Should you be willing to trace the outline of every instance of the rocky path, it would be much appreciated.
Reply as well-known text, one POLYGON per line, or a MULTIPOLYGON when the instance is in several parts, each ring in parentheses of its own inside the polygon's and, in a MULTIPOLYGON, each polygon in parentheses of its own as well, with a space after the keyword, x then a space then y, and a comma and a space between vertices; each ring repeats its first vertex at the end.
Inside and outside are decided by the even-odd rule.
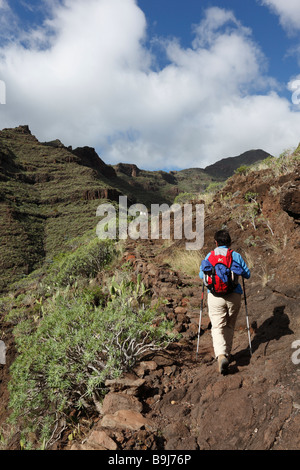
POLYGON ((167 317, 175 322, 177 331, 181 333, 181 340, 166 351, 145 356, 132 372, 117 380, 108 382, 109 391, 104 400, 100 415, 89 434, 69 444, 68 449, 75 450, 232 450, 300 449, 300 401, 299 386, 300 366, 293 363, 291 344, 297 338, 293 335, 292 322, 297 306, 291 298, 283 305, 283 298, 267 291, 258 300, 256 283, 249 284, 248 302, 252 317, 257 324, 252 333, 253 357, 249 356, 245 314, 242 308, 237 324, 232 359, 227 377, 218 373, 214 358, 206 306, 203 314, 199 354, 196 361, 196 350, 201 290, 200 280, 171 270, 169 266, 158 261, 159 246, 150 241, 129 244, 123 260, 130 262, 136 275, 140 273, 146 286, 152 289, 153 298, 162 297, 167 300, 164 310, 167 317))

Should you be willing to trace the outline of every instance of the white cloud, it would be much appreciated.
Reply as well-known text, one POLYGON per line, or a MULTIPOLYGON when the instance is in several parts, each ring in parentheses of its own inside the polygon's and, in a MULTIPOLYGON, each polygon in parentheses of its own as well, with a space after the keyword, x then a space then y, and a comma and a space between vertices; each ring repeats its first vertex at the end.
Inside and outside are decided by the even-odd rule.
POLYGON ((212 7, 207 9, 205 17, 200 24, 194 26, 194 32, 196 33, 196 37, 193 43, 193 48, 202 47, 209 44, 219 36, 220 32, 220 28, 226 26, 226 32, 227 34, 234 31, 236 32, 237 27, 241 35, 242 34, 251 34, 251 30, 243 26, 237 19, 234 14, 232 10, 227 10, 217 7, 212 7))
POLYGON ((0 40, 7 39, 7 40, 11 39, 15 32, 17 28, 17 19, 15 15, 11 9, 7 0, 0 0, 0 40))
POLYGON ((218 8, 208 9, 202 22, 194 28, 194 40, 190 48, 182 48, 178 42, 160 40, 170 62, 158 71, 154 66, 156 62, 145 45, 147 24, 145 16, 134 0, 66 0, 62 3, 46 0, 53 6, 51 18, 40 27, 21 36, 23 42, 15 41, 0 48, 0 78, 5 81, 7 90, 6 105, 0 107, 0 128, 28 124, 39 140, 61 139, 66 145, 89 145, 95 147, 106 163, 128 162, 135 163, 142 168, 175 168, 202 167, 224 157, 236 155, 252 148, 262 148, 272 153, 279 153, 285 148, 299 143, 300 114, 291 109, 292 104, 270 91, 274 86, 274 80, 266 75, 267 67, 265 58, 251 36, 251 31, 243 26, 230 11, 218 8))
POLYGON ((271 8, 271 10, 279 16, 280 22, 285 29, 290 33, 296 30, 300 30, 300 4, 299 0, 261 0, 261 3, 271 8))

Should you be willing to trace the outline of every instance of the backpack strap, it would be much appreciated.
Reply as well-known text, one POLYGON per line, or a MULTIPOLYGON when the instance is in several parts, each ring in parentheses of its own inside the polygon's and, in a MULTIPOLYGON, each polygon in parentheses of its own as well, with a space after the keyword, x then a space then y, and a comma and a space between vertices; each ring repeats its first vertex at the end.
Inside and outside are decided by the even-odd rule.
POLYGON ((213 265, 211 266, 215 266, 217 263, 217 254, 216 256, 214 249, 212 252, 211 250, 210 256, 209 254, 208 261, 213 265))
POLYGON ((232 262, 233 260, 232 255, 233 251, 229 249, 228 249, 226 257, 226 266, 229 268, 231 268, 232 262))

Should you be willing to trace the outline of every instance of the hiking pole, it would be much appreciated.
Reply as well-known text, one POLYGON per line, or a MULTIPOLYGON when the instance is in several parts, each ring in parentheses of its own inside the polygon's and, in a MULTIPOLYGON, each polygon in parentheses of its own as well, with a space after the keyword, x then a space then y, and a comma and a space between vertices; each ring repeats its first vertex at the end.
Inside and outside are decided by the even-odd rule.
POLYGON ((201 297, 200 312, 199 320, 198 335, 197 345, 196 360, 198 359, 199 344, 200 338, 201 328, 201 324, 203 308, 204 290, 204 283, 203 281, 202 293, 201 297))
POLYGON ((250 333, 249 320, 248 316, 247 303, 246 293, 245 286, 244 278, 242 278, 243 284, 244 298, 245 302, 246 320, 247 324, 248 336, 249 342, 250 356, 252 356, 252 349, 250 333))

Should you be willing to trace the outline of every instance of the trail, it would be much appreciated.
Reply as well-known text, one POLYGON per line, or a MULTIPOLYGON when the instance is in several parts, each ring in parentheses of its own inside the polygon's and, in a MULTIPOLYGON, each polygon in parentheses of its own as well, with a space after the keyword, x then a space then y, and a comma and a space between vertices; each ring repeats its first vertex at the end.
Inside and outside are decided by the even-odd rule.
MULTIPOLYGON (((140 273, 146 286, 151 289, 153 298, 162 297, 168 301, 163 308, 167 317, 174 321, 176 330, 182 334, 181 339, 166 351, 146 355, 130 374, 125 374, 121 380, 109 383, 110 391, 104 401, 99 420, 88 435, 67 446, 73 450, 158 450, 265 450, 300 449, 299 427, 300 423, 299 367, 291 361, 293 334, 288 316, 280 305, 277 293, 265 303, 261 300, 258 307, 255 297, 256 282, 248 283, 248 308, 256 322, 255 332, 251 327, 253 357, 249 353, 245 312, 242 308, 237 322, 231 361, 228 376, 219 375, 213 355, 210 327, 205 298, 198 357, 196 361, 196 350, 201 292, 200 280, 175 271, 160 260, 161 245, 150 240, 135 242, 129 242, 123 259, 131 264, 135 276, 140 273)), ((289 309, 293 310, 293 303, 289 302, 289 309)))

